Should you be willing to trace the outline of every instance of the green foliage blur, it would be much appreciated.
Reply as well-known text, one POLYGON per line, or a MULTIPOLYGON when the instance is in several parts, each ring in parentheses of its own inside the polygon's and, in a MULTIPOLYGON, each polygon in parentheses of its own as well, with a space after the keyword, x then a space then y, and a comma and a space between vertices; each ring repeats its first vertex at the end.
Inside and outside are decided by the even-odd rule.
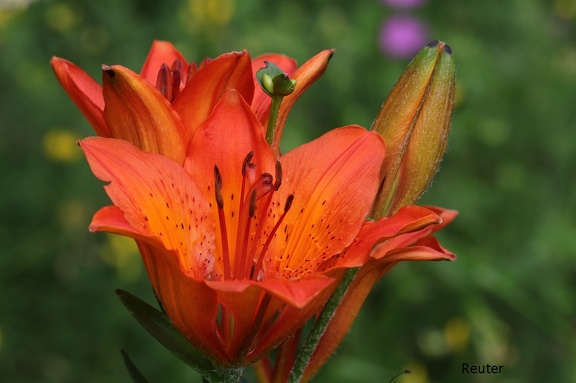
MULTIPOLYGON (((314 138, 334 127, 355 123, 369 127, 387 94, 408 62, 384 56, 378 46, 378 30, 393 11, 377 0, 363 1, 328 0, 271 2, 262 0, 102 0, 0 1, 0 382, 129 382, 119 349, 125 349, 150 382, 199 382, 201 378, 157 344, 132 318, 116 297, 113 289, 122 288, 154 302, 146 275, 130 239, 86 232, 92 213, 108 202, 100 182, 91 174, 75 141, 94 132, 54 78, 49 62, 53 54, 71 60, 99 80, 102 64, 121 64, 139 71, 153 39, 171 40, 191 61, 233 50, 248 49, 253 56, 267 52, 281 52, 296 58, 300 64, 324 48, 337 49, 325 75, 302 97, 289 118, 284 143, 285 150, 314 138)), ((576 57, 576 0, 488 0, 482 1, 430 0, 413 13, 429 26, 431 39, 440 39, 451 45, 458 70, 457 100, 449 147, 438 176, 422 202, 460 210, 460 217, 440 235, 443 244, 460 256, 456 262, 400 264, 383 278, 372 293, 345 342, 317 378, 318 382, 384 383, 401 370, 410 369, 413 373, 400 378, 400 383, 503 382, 576 382, 576 57), (462 375, 461 363, 503 365, 502 374, 462 375)))

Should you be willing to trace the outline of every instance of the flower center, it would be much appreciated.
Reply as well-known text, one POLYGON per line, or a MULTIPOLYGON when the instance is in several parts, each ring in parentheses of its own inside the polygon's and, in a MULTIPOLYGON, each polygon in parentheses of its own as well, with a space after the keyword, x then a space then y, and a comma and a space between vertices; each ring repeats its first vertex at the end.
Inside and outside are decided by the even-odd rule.
POLYGON ((191 70, 195 70, 195 65, 191 65, 186 68, 187 65, 180 59, 176 59, 170 67, 164 63, 160 68, 157 76, 156 87, 166 98, 169 102, 173 102, 187 82, 189 78, 189 73, 191 70))
POLYGON ((212 59, 206 58, 198 65, 193 62, 189 65, 180 59, 176 59, 169 67, 166 63, 162 64, 157 74, 156 87, 166 98, 171 103, 175 100, 182 90, 200 69, 209 63, 212 59))
POLYGON ((286 200, 283 213, 279 216, 272 229, 268 232, 263 231, 266 221, 276 217, 266 213, 271 205, 274 192, 281 187, 282 169, 280 162, 276 162, 275 177, 268 173, 264 173, 257 177, 256 164, 251 162, 254 153, 250 152, 243 161, 242 168, 242 183, 240 193, 239 215, 236 228, 231 228, 226 222, 226 208, 222 192, 222 176, 217 166, 214 167, 215 189, 215 196, 218 212, 218 224, 221 243, 223 278, 228 279, 247 279, 262 280, 265 275, 263 262, 273 238, 290 208, 294 197, 291 193, 286 200), (228 231, 236 231, 232 233, 228 231))

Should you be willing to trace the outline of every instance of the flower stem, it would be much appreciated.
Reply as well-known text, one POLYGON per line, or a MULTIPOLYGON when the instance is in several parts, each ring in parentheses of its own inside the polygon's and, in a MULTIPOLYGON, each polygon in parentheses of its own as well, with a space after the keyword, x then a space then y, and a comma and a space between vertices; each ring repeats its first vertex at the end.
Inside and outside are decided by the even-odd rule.
POLYGON ((275 130, 279 112, 281 101, 282 103, 283 96, 272 96, 272 100, 271 105, 266 134, 266 139, 269 144, 273 146, 274 134, 275 130))
POLYGON ((298 383, 300 382, 314 352, 317 346, 325 332, 334 314, 346 292, 349 286, 358 272, 359 268, 354 268, 346 271, 342 280, 326 304, 323 310, 318 318, 314 327, 308 337, 296 359, 294 366, 292 369, 288 383, 298 383))
POLYGON ((202 383, 237 383, 241 381, 243 369, 242 367, 232 367, 230 368, 225 368, 217 369, 213 371, 207 375, 202 375, 202 383))

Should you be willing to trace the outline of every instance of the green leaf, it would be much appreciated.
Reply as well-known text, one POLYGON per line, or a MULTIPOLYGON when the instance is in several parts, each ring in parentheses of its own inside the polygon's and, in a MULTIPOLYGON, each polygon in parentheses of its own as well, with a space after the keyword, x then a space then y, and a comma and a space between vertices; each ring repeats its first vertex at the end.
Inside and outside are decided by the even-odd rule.
POLYGON ((170 320, 166 315, 155 308, 126 291, 122 290, 115 290, 121 301, 139 323, 155 338, 166 348, 180 359, 203 375, 210 375, 216 368, 213 362, 208 359, 183 336, 172 324, 170 320))
POLYGON ((128 371, 130 378, 131 378, 133 383, 148 383, 144 376, 143 375, 129 357, 127 353, 123 350, 121 350, 125 365, 128 371))

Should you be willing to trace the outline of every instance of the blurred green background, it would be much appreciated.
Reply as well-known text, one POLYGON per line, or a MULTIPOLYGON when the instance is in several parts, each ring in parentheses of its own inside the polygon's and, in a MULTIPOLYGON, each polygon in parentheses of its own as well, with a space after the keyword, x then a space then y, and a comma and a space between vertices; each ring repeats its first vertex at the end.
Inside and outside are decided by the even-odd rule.
POLYGON ((458 93, 449 146, 441 171, 422 202, 460 210, 460 217, 440 235, 443 244, 460 256, 456 262, 400 264, 377 285, 345 342, 317 378, 318 382, 385 382, 406 367, 414 372, 399 380, 403 383, 446 382, 576 382, 576 183, 576 2, 572 0, 489 0, 481 1, 431 0, 416 10, 397 11, 377 1, 296 1, 274 2, 261 0, 83 1, 39 1, 28 5, 16 0, 0 0, 0 382, 128 382, 119 349, 127 350, 151 382, 200 382, 199 377, 167 352, 137 325, 113 293, 119 287, 152 300, 147 278, 134 247, 124 238, 87 233, 90 216, 107 201, 100 182, 92 175, 74 141, 94 133, 58 84, 48 63, 53 54, 71 60, 99 80, 101 64, 120 63, 138 72, 153 39, 171 40, 191 62, 232 50, 248 49, 254 56, 270 51, 288 54, 301 63, 324 48, 337 48, 326 74, 298 101, 287 123, 286 148, 305 142, 334 127, 352 123, 368 126, 409 60, 388 57, 379 49, 378 34, 382 23, 394 13, 410 13, 429 26, 429 40, 440 39, 451 45, 458 70, 458 93), (501 375, 461 375, 461 363, 504 365, 501 375))

